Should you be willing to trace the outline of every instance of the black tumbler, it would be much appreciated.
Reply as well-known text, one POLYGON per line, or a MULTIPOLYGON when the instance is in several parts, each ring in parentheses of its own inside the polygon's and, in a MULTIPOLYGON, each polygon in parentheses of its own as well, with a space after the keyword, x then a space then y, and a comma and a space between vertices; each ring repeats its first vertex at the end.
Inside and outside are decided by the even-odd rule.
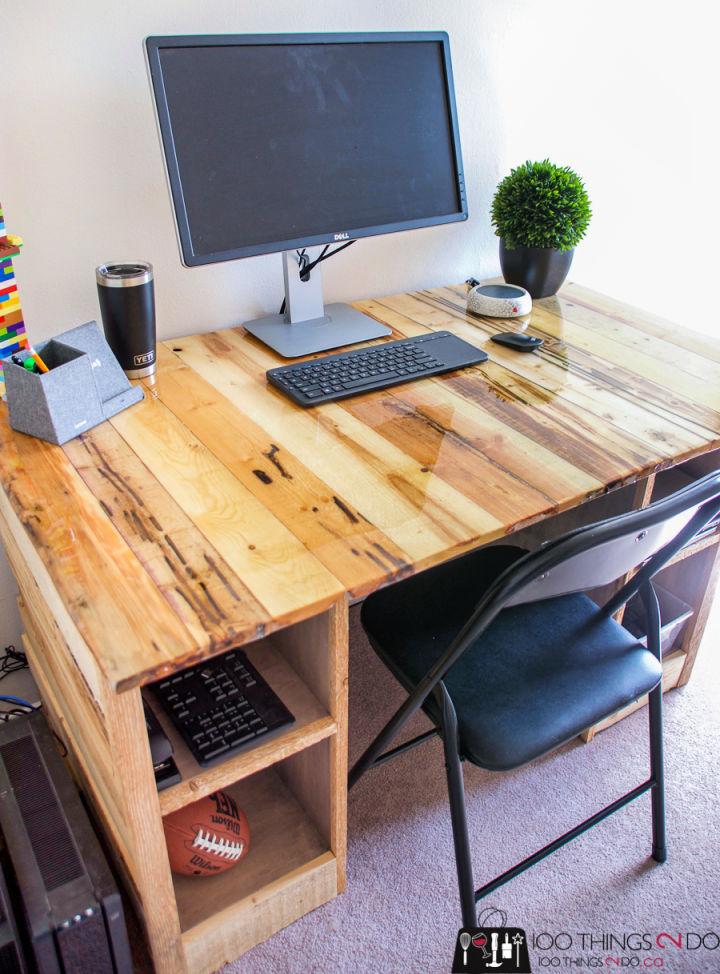
POLYGON ((141 378, 153 374, 156 369, 156 340, 153 271, 151 264, 138 261, 125 263, 115 262, 103 264, 96 268, 96 277, 99 302, 105 335, 110 347, 128 378, 141 378))

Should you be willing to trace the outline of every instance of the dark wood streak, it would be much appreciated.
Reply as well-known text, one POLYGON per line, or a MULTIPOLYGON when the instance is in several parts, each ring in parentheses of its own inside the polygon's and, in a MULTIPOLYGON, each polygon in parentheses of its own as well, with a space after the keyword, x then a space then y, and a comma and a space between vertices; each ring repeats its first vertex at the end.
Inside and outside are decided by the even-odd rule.
POLYGON ((387 474, 387 479, 398 492, 417 509, 422 511, 423 517, 454 544, 459 540, 467 536, 468 528, 460 519, 451 512, 441 509, 438 503, 430 499, 425 491, 411 482, 402 475, 391 472, 387 474))
MULTIPOLYGON (((180 563, 184 565, 186 564, 186 560, 182 553, 169 535, 165 532, 164 537, 166 542, 171 548, 180 562, 180 563)), ((158 522, 157 527, 158 530, 162 530, 158 522)))
POLYGON ((238 593, 232 585, 230 581, 222 571, 215 561, 207 552, 203 552, 203 555, 212 572, 216 575, 228 592, 233 600, 238 602, 242 601, 242 597, 238 593))
POLYGON ((130 494, 133 501, 137 506, 144 506, 144 502, 141 496, 136 493, 112 468, 106 460, 93 444, 85 439, 86 435, 81 438, 89 453, 94 453, 98 461, 99 465, 97 469, 99 474, 104 477, 121 493, 130 494))
POLYGON ((218 604, 214 598, 205 581, 200 580, 199 585, 206 597, 215 610, 219 618, 222 619, 226 618, 226 614, 218 604))
POLYGON ((125 510, 124 513, 125 518, 131 523, 133 528, 142 539, 143 540, 152 543, 153 539, 151 535, 146 529, 143 521, 134 510, 125 510))
POLYGON ((359 519, 347 505, 339 498, 335 495, 333 495, 332 499, 334 503, 348 519, 351 523, 355 524, 359 523, 359 519))
POLYGON ((280 452, 280 447, 273 443, 268 451, 263 454, 276 468, 284 479, 292 480, 292 475, 286 470, 276 455, 280 452))
POLYGON ((373 543, 373 547, 397 569, 405 571, 412 570, 412 566, 405 560, 397 557, 387 550, 383 545, 376 541, 373 543))
POLYGON ((204 618, 212 623, 216 627, 220 621, 219 615, 213 612, 198 599, 192 589, 184 588, 179 585, 175 587, 175 592, 184 600, 191 611, 200 618, 204 618))
MULTIPOLYGON (((362 553, 381 569, 384 575, 383 584, 386 584, 399 578, 414 574, 414 569, 409 565, 400 568, 390 567, 380 557, 376 555, 371 550, 367 550, 362 553)), ((350 591, 351 597, 355 597, 355 593, 350 591)))

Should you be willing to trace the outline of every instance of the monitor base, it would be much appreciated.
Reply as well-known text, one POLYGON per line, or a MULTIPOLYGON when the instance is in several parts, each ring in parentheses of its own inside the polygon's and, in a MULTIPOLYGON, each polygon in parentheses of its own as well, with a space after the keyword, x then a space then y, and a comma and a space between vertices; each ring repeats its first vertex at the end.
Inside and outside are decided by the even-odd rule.
POLYGON ((303 356, 390 335, 391 329, 348 305, 338 303, 325 306, 325 316, 289 324, 284 315, 273 315, 243 323, 246 330, 285 358, 291 358, 303 356))

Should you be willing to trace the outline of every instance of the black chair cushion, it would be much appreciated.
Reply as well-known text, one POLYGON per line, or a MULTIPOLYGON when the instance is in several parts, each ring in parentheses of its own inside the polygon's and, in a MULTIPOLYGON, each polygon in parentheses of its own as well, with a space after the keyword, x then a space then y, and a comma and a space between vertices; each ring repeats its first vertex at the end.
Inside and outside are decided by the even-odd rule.
MULTIPOLYGON (((580 593, 505 609, 446 675, 444 681, 457 713, 461 754, 482 768, 508 771, 552 750, 649 691, 661 678, 661 665, 650 651, 613 619, 605 617, 588 597, 580 593)), ((411 691, 457 635, 486 589, 501 572, 525 553, 520 548, 500 546, 483 549, 408 579, 371 595, 362 606, 362 623, 376 652, 406 689, 411 691)), ((440 723, 436 705, 431 695, 424 708, 432 720, 440 723)))

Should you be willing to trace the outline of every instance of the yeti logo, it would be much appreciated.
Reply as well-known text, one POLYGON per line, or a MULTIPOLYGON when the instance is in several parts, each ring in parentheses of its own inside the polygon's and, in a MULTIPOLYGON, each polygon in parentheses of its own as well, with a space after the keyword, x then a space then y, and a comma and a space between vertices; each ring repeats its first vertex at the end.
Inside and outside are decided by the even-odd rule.
POLYGON ((334 241, 348 240, 350 235, 346 232, 342 232, 340 233, 334 233, 334 241))

